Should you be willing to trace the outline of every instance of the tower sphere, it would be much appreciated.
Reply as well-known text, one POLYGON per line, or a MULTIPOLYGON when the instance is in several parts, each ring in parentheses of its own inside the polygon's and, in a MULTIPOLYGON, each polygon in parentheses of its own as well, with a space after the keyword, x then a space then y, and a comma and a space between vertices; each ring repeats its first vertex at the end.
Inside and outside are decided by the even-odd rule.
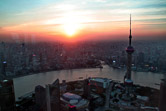
POLYGON ((131 46, 129 46, 126 48, 126 52, 130 54, 132 54, 134 52, 134 48, 131 46))

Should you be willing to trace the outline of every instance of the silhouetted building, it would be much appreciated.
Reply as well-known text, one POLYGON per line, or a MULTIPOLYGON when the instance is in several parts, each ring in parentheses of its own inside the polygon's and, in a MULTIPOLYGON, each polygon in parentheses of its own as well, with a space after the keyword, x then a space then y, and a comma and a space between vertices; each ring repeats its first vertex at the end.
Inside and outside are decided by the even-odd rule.
POLYGON ((46 92, 45 88, 39 85, 35 87, 35 101, 38 107, 39 107, 39 111, 46 111, 46 92))
POLYGON ((67 87, 66 80, 62 80, 62 84, 60 86, 60 93, 62 94, 66 92, 67 91, 67 87))
POLYGON ((15 109, 15 98, 14 91, 13 80, 4 80, 0 81, 0 111, 14 111, 15 109))
POLYGON ((50 85, 46 85, 46 97, 47 107, 47 111, 60 111, 60 90, 59 79, 57 79, 54 83, 50 85))
POLYGON ((138 54, 138 58, 137 61, 138 59, 138 64, 143 64, 144 62, 144 54, 145 53, 141 52, 138 54))
POLYGON ((132 54, 134 51, 134 49, 131 45, 131 41, 132 37, 131 32, 131 14, 130 16, 130 30, 129 41, 129 45, 126 50, 127 54, 128 61, 127 62, 127 71, 125 77, 125 82, 124 80, 125 84, 129 85, 134 83, 133 82, 131 79, 131 70, 132 58, 132 54))
POLYGON ((5 70, 7 66, 7 62, 5 61, 4 54, 5 48, 5 44, 3 41, 0 45, 0 71, 1 79, 0 77, 1 81, 3 79, 5 79, 6 75, 6 70, 5 70))
POLYGON ((39 111, 60 111, 60 90, 59 79, 58 79, 52 84, 46 85, 46 88, 45 88, 41 86, 40 85, 35 87, 35 101, 37 105, 39 111))
POLYGON ((84 82, 84 97, 89 98, 90 98, 90 84, 88 79, 85 79, 84 82))
POLYGON ((125 51, 122 51, 121 55, 120 60, 121 65, 125 65, 126 61, 126 55, 125 51))
POLYGON ((161 82, 160 87, 160 95, 159 108, 160 111, 166 111, 166 76, 165 79, 161 82))

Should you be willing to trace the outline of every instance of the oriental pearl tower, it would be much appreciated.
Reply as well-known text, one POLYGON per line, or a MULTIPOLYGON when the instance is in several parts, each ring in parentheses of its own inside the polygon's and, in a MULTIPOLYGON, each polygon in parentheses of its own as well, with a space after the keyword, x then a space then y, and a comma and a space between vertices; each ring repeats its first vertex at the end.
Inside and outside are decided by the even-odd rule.
POLYGON ((127 70, 126 74, 124 78, 124 82, 127 86, 131 86, 133 83, 133 81, 131 79, 131 69, 132 59, 132 55, 134 51, 134 49, 131 44, 132 35, 131 34, 131 13, 130 16, 130 30, 129 41, 129 45, 126 49, 128 62, 127 60, 127 70))

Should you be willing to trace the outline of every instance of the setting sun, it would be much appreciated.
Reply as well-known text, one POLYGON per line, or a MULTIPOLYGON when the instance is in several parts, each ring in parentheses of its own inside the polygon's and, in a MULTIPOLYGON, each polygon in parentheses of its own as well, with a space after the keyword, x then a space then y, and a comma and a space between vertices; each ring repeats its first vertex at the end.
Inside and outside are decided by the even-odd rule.
POLYGON ((66 13, 64 17, 63 19, 62 17, 63 30, 65 34, 69 37, 71 37, 77 33, 78 33, 78 32, 81 27, 81 23, 82 19, 73 12, 68 12, 70 13, 66 13))
POLYGON ((74 35, 77 31, 79 27, 78 28, 78 24, 74 24, 70 23, 68 24, 64 24, 64 30, 67 35, 70 36, 74 35))

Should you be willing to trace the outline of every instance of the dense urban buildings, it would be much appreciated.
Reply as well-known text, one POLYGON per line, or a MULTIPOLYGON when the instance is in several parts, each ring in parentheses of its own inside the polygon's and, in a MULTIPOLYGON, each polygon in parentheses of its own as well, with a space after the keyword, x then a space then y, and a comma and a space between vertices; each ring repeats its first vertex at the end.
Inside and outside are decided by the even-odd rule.
POLYGON ((0 111, 166 111, 166 24, 166 0, 76 0, 0 0, 0 111), (130 13, 130 22, 129 20, 130 13))
POLYGON ((139 46, 141 41, 134 42, 134 46, 136 50, 132 47, 131 42, 132 37, 131 32, 131 16, 130 19, 130 29, 129 42, 120 41, 116 42, 111 41, 93 42, 67 43, 56 42, 50 43, 35 43, 35 44, 23 41, 19 43, 1 43, 1 71, 0 98, 4 100, 3 102, 0 102, 0 110, 5 111, 15 111, 13 110, 21 111, 25 110, 30 111, 95 111, 111 111, 109 110, 117 111, 121 110, 122 111, 165 111, 165 78, 160 87, 160 94, 158 90, 153 88, 140 86, 141 85, 135 85, 133 80, 131 79, 131 75, 132 71, 143 71, 160 72, 164 73, 166 70, 159 67, 159 63, 163 53, 160 55, 153 54, 160 50, 164 51, 164 47, 159 45, 155 41, 155 45, 160 47, 161 49, 151 50, 147 53, 148 47, 153 48, 154 44, 151 46, 139 46), (56 81, 51 84, 46 84, 45 87, 40 85, 36 86, 34 91, 20 97, 15 100, 13 80, 8 79, 14 77, 28 75, 34 73, 56 70, 70 69, 79 68, 98 68, 102 70, 104 64, 106 64, 110 67, 114 68, 118 70, 126 70, 126 74, 124 74, 124 81, 122 82, 106 78, 100 77, 88 77, 73 81, 66 82, 64 79, 61 83, 58 78, 56 81), (122 49, 127 43, 126 53, 122 49), (144 49, 140 48, 144 47, 144 49), (12 48, 12 50, 8 49, 12 48), (152 53, 152 55, 148 54, 152 53))
MULTIPOLYGON (((83 68, 94 67, 100 67, 100 60, 104 60, 108 64, 114 68, 125 69, 126 67, 127 57, 126 59, 127 54, 124 51, 124 47, 127 47, 127 42, 123 41, 116 42, 114 41, 104 41, 102 42, 90 42, 70 43, 66 44, 58 42, 52 43, 34 43, 36 44, 28 43, 1 43, 1 56, 1 64, 4 68, 0 70, 6 72, 3 72, 3 76, 17 76, 46 71, 54 70, 80 68, 85 67, 83 68), (81 60, 83 62, 77 62, 81 60)), ((132 64, 131 70, 136 71, 141 71, 162 72, 166 71, 165 53, 166 55, 165 47, 166 47, 164 42, 158 42, 138 41, 134 41, 133 43, 136 51, 133 53, 132 64)))

